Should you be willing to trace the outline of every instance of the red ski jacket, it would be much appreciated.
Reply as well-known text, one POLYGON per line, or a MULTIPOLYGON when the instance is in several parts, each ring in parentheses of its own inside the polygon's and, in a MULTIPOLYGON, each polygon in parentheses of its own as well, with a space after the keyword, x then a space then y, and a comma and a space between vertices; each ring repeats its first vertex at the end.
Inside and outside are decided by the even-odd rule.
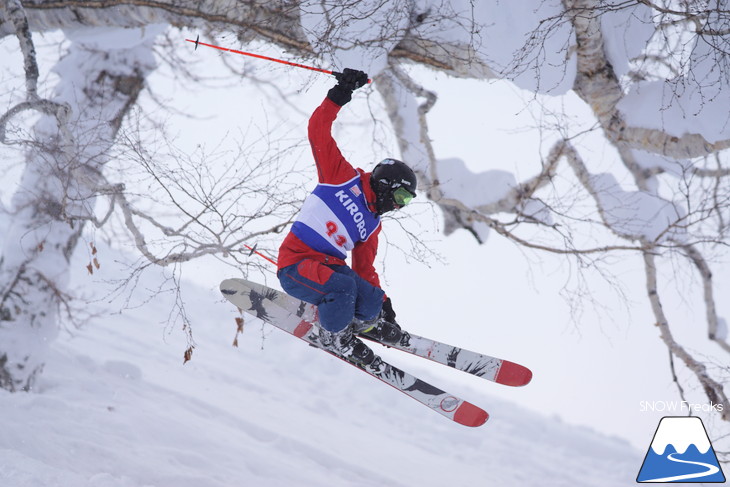
MULTIPOLYGON (((336 185, 345 183, 359 175, 368 205, 372 211, 375 207, 375 195, 370 184, 370 174, 355 168, 344 158, 331 134, 331 127, 341 107, 327 97, 309 118, 308 135, 317 168, 319 183, 336 185)), ((295 264, 305 259, 312 259, 326 264, 347 265, 344 260, 317 251, 311 248, 295 235, 291 231, 284 240, 279 250, 278 265, 279 269, 295 264)), ((379 278, 373 264, 377 253, 378 237, 381 227, 379 226, 366 241, 356 243, 351 254, 351 268, 361 277, 376 287, 380 288, 379 278)))

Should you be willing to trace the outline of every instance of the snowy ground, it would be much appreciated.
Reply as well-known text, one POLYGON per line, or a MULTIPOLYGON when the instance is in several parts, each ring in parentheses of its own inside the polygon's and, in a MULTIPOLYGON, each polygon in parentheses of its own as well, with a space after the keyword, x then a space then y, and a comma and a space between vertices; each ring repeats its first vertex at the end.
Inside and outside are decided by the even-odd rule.
MULTIPOLYGON (((55 344, 38 392, 31 394, 10 394, 1 390, 0 485, 4 487, 109 487, 350 486, 440 486, 444 485, 555 486, 612 486, 633 484, 644 455, 629 444, 531 412, 489 395, 490 389, 501 386, 474 379, 472 385, 449 384, 438 378, 437 384, 487 409, 492 417, 484 427, 472 429, 452 423, 361 372, 276 330, 265 329, 255 320, 248 321, 238 349, 233 347, 235 310, 211 291, 197 289, 195 301, 187 303, 196 322, 195 337, 197 346, 191 362, 183 365, 184 338, 179 330, 165 331, 164 323, 172 302, 162 297, 142 308, 98 317, 81 330, 66 330, 55 344)), ((434 365, 423 361, 423 366, 409 369, 427 379, 434 365)))

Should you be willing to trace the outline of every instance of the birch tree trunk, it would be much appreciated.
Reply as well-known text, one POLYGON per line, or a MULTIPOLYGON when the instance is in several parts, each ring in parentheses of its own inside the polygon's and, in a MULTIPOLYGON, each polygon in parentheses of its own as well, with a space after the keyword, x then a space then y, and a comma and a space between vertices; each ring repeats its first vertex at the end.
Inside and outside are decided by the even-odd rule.
POLYGON ((69 53, 53 68, 60 78, 52 101, 70 108, 69 116, 60 122, 53 116, 44 114, 33 128, 33 141, 19 142, 27 146, 25 169, 19 186, 12 199, 12 220, 5 238, 0 262, 0 387, 11 391, 30 390, 43 367, 47 348, 57 335, 60 308, 68 304, 69 261, 81 238, 85 223, 92 217, 96 195, 101 189, 103 168, 123 118, 138 97, 146 75, 156 67, 151 51, 154 38, 162 29, 154 27, 142 29, 83 28, 65 32, 71 42, 69 53))

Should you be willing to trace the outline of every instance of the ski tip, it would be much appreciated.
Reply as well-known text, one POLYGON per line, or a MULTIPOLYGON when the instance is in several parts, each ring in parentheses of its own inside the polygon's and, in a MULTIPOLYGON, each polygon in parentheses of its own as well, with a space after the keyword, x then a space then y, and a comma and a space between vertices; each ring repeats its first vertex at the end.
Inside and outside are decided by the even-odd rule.
POLYGON ((454 421, 460 424, 471 427, 477 427, 483 425, 489 418, 488 413, 482 409, 470 403, 465 401, 457 409, 454 414, 454 421))
POLYGON ((531 370, 519 364, 505 360, 504 360, 495 379, 496 382, 504 385, 513 386, 523 386, 528 384, 532 379, 533 374, 531 370))

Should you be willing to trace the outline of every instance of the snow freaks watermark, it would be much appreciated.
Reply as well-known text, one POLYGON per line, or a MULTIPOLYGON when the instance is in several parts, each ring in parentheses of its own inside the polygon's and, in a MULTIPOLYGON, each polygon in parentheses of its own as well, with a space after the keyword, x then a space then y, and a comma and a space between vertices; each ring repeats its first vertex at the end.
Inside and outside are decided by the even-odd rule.
POLYGON ((687 401, 660 401, 640 401, 639 406, 640 412, 649 412, 672 413, 683 414, 687 415, 695 413, 706 412, 722 412, 725 406, 721 403, 691 403, 687 401))
POLYGON ((636 479, 637 483, 691 482, 714 483, 724 483, 726 479, 717 459, 715 452, 702 422, 700 418, 689 416, 665 416, 660 420, 636 479))

